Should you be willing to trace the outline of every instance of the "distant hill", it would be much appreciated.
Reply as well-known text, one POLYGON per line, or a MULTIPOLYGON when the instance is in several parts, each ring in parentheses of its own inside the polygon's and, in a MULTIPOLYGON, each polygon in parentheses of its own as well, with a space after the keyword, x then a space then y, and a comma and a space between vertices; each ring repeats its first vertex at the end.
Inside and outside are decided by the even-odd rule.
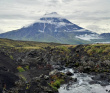
POLYGON ((100 37, 107 39, 110 39, 110 33, 103 33, 99 35, 101 36, 100 37))

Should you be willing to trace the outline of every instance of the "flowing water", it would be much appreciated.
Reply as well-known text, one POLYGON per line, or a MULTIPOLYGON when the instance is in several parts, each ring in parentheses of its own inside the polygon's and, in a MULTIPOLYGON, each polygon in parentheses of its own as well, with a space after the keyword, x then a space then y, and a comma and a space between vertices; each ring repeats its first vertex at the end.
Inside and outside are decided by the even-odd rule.
POLYGON ((94 76, 83 73, 73 73, 75 72, 71 69, 66 69, 62 71, 60 71, 66 73, 68 71, 72 72, 74 75, 71 77, 76 78, 77 78, 77 82, 72 82, 74 83, 70 82, 69 84, 62 85, 59 89, 59 93, 110 93, 110 85, 106 86, 102 86, 99 84, 89 84, 90 81, 93 81, 91 77, 92 77, 94 76))

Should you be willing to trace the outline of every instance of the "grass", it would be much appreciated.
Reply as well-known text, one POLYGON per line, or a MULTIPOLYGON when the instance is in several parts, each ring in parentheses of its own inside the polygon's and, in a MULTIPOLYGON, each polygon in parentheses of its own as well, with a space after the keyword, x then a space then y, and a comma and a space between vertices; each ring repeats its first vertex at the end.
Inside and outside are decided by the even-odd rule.
MULTIPOLYGON (((55 46, 54 45, 54 43, 50 44, 52 43, 44 43, 40 42, 28 41, 17 41, 6 39, 0 39, 0 45, 3 46, 15 47, 20 48, 20 47, 27 48, 40 47, 45 47, 49 45, 51 46, 55 46)), ((60 44, 55 44, 55 45, 59 45, 60 44)))
POLYGON ((92 52, 97 53, 99 53, 110 52, 110 44, 94 44, 96 45, 92 45, 84 46, 84 50, 88 52, 88 54, 92 52))
POLYGON ((91 56, 93 55, 102 56, 100 57, 104 59, 105 57, 107 59, 108 58, 109 60, 110 56, 110 44, 90 44, 92 45, 88 45, 83 47, 85 52, 88 52, 86 53, 90 55, 91 56))
POLYGON ((65 46, 65 44, 55 43, 49 43, 41 42, 27 41, 19 41, 7 39, 0 39, 0 49, 3 50, 7 50, 8 52, 12 52, 16 50, 16 51, 21 52, 23 52, 27 50, 38 49, 42 49, 49 46, 50 47, 52 48, 60 46, 65 46))

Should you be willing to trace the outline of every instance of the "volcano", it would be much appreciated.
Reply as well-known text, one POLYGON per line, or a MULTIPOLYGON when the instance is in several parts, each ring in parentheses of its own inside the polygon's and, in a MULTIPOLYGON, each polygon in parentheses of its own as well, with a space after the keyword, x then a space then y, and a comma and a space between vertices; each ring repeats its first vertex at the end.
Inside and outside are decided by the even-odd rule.
POLYGON ((43 42, 52 42, 66 44, 83 44, 90 43, 91 41, 91 39, 98 38, 99 35, 98 34, 91 31, 85 29, 71 22, 65 18, 64 18, 55 12, 51 12, 53 13, 46 14, 42 17, 36 22, 32 24, 27 27, 23 27, 23 28, 11 31, 1 34, 0 33, 0 38, 4 38, 16 40, 34 41, 43 42))

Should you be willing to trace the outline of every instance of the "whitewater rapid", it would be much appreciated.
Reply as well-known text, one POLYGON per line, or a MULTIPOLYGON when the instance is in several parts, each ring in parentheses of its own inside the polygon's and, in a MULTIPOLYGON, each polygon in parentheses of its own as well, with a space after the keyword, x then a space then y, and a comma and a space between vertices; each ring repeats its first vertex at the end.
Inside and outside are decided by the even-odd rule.
POLYGON ((93 81, 92 78, 94 76, 83 73, 74 73, 74 70, 66 68, 65 70, 61 71, 62 72, 66 73, 68 71, 72 72, 73 74, 72 78, 77 78, 77 82, 71 82, 73 83, 70 82, 69 84, 65 84, 60 87, 59 89, 59 93, 110 93, 110 85, 106 86, 102 86, 99 84, 89 84, 90 81, 93 81))

